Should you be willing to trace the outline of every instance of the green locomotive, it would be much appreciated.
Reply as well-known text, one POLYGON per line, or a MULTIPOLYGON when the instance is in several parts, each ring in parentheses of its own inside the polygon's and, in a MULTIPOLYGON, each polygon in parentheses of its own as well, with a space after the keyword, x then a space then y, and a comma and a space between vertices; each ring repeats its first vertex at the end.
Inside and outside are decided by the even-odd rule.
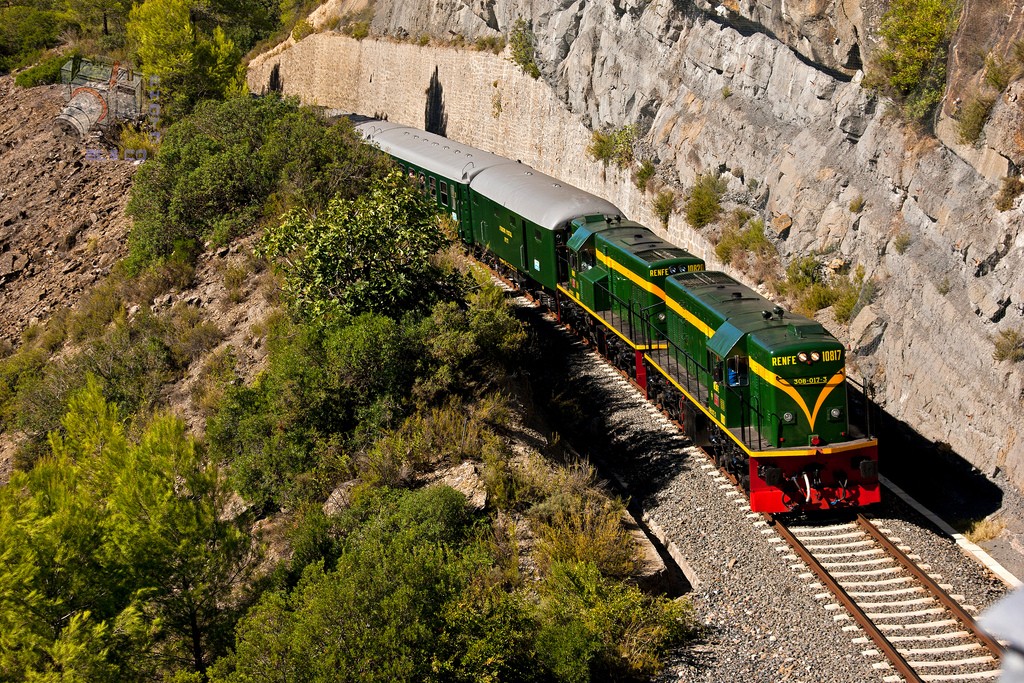
POLYGON ((666 330, 665 282, 670 275, 705 270, 704 261, 662 239, 640 224, 615 217, 589 216, 572 221, 573 233, 566 246, 563 258, 566 262, 567 281, 558 285, 560 318, 592 339, 598 348, 642 385, 646 383, 646 367, 642 353, 659 342, 666 330))
POLYGON ((786 312, 746 286, 721 272, 696 272, 669 277, 666 284, 668 326, 664 346, 651 348, 646 356, 665 381, 655 389, 663 403, 672 406, 690 437, 700 444, 720 439, 720 465, 733 472, 749 491, 752 509, 777 512, 800 508, 861 506, 878 502, 877 441, 850 419, 845 371, 845 351, 841 343, 815 321, 786 312))

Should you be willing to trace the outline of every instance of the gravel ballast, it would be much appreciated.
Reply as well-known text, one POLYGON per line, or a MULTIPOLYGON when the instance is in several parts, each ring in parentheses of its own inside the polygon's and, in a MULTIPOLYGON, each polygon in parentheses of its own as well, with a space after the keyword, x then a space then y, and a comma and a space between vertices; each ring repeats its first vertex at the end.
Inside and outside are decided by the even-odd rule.
MULTIPOLYGON (((746 501, 697 448, 690 447, 678 429, 645 400, 637 389, 587 347, 533 310, 532 314, 542 350, 544 375, 532 379, 553 394, 572 396, 578 404, 577 417, 552 426, 579 451, 589 456, 604 477, 623 483, 633 503, 686 560, 686 572, 695 586, 688 596, 704 631, 698 641, 669 657, 670 664, 658 681, 800 681, 825 683, 881 681, 894 670, 875 666, 883 661, 880 656, 863 654, 874 647, 852 642, 864 632, 842 628, 854 624, 843 610, 824 609, 834 600, 819 596, 825 590, 816 582, 799 576, 807 571, 773 531, 749 511, 746 501)), ((952 586, 951 593, 965 595, 965 602, 983 609, 1004 593, 999 583, 951 542, 898 501, 891 501, 876 512, 877 522, 900 538, 952 586)))

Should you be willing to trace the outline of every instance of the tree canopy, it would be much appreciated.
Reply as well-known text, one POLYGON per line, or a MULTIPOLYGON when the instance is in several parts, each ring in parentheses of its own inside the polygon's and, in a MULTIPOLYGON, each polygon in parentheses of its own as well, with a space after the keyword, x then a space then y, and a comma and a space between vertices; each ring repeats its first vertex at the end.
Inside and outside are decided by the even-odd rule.
POLYGON ((285 259, 285 293, 303 315, 313 318, 327 318, 370 311, 386 313, 411 308, 417 303, 428 303, 436 297, 441 273, 432 260, 433 255, 451 241, 440 228, 436 211, 406 179, 402 172, 396 170, 372 183, 367 192, 353 199, 336 198, 331 200, 324 211, 313 216, 307 209, 290 212, 280 224, 267 230, 260 244, 260 252, 268 257, 285 259))
POLYGON ((309 108, 300 108, 297 101, 272 94, 261 98, 235 98, 222 102, 206 101, 191 116, 169 127, 156 157, 143 164, 136 177, 128 209, 134 219, 130 242, 132 269, 169 257, 176 250, 195 255, 206 241, 221 245, 256 228, 264 220, 275 220, 281 212, 296 207, 318 213, 335 194, 351 199, 365 190, 371 180, 383 174, 389 163, 379 151, 361 143, 347 120, 331 126, 309 108))
POLYGON ((0 623, 0 680, 60 680, 119 681, 149 680, 155 671, 170 668, 203 673, 215 656, 224 651, 234 620, 232 612, 255 558, 250 536, 234 521, 223 518, 227 492, 218 469, 207 465, 178 417, 156 415, 137 441, 129 438, 116 406, 104 400, 98 382, 92 380, 72 399, 63 423, 64 435, 51 435, 52 454, 27 473, 16 473, 9 485, 0 489, 0 623))

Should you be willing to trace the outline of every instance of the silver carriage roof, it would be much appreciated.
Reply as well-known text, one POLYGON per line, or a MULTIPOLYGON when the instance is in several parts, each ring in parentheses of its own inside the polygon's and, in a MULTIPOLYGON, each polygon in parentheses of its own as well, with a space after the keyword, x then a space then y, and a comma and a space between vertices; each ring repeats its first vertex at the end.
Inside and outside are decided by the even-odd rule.
POLYGON ((353 126, 366 140, 378 144, 384 152, 444 177, 466 183, 483 170, 496 165, 515 163, 503 157, 430 133, 406 126, 385 121, 371 120, 353 126))
POLYGON ((606 200, 549 176, 521 163, 509 163, 487 168, 473 179, 471 186, 474 191, 505 207, 512 207, 515 212, 535 224, 548 229, 559 228, 575 218, 590 215, 622 216, 622 211, 606 200))

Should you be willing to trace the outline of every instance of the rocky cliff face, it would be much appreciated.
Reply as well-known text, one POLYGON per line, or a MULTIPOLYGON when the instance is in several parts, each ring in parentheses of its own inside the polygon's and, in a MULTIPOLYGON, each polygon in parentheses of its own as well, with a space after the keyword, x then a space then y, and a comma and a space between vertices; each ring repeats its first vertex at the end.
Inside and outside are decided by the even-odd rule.
MULTIPOLYGON (((992 201, 1002 177, 1018 165, 1022 84, 1013 85, 997 104, 982 149, 959 146, 950 121, 940 120, 940 141, 903 128, 882 102, 860 87, 862 59, 873 48, 871 36, 884 7, 852 0, 775 3, 747 0, 716 3, 661 0, 537 0, 527 5, 506 0, 382 2, 375 5, 374 32, 395 36, 477 37, 508 30, 520 15, 534 26, 543 80, 532 82, 504 59, 481 52, 349 39, 333 33, 320 33, 252 61, 249 86, 264 91, 272 80, 309 102, 365 113, 387 113, 392 120, 422 126, 431 77, 442 86, 448 136, 520 159, 611 199, 632 217, 654 226, 649 197, 634 188, 627 175, 589 162, 584 153, 592 129, 636 124, 657 162, 661 179, 686 187, 698 174, 714 170, 730 180, 728 199, 753 207, 781 230, 773 237, 784 260, 810 252, 864 267, 879 293, 841 335, 849 340, 855 373, 877 385, 882 406, 932 440, 942 441, 990 475, 997 468, 1024 487, 1024 438, 1015 425, 1024 392, 1020 367, 991 360, 996 332, 1024 327, 1024 234, 1020 199, 1011 211, 997 212, 992 201), (851 212, 853 199, 864 199, 863 210, 851 212)), ((715 262, 707 238, 673 217, 668 229, 671 239, 715 262)), ((321 8, 317 22, 352 9, 344 3, 321 8)))

